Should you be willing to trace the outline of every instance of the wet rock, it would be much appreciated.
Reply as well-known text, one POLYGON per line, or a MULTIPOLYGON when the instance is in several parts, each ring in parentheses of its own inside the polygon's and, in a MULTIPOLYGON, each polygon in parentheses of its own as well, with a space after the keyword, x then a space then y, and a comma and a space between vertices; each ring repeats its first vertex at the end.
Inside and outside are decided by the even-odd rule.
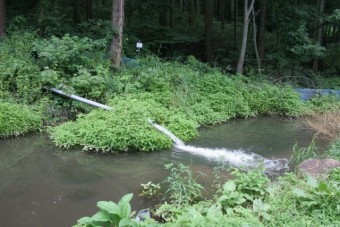
POLYGON ((332 159, 308 159, 304 161, 298 166, 298 175, 301 175, 308 174, 314 177, 318 177, 325 178, 328 176, 329 171, 330 171, 335 168, 340 167, 340 161, 339 161, 332 159))

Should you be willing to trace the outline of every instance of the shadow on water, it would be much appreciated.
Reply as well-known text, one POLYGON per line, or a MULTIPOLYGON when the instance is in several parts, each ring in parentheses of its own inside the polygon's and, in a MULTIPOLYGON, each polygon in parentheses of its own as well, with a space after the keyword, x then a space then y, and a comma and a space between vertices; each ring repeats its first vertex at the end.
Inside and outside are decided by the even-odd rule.
MULTIPOLYGON (((201 182, 207 188, 211 183, 214 167, 218 166, 217 162, 206 157, 174 148, 170 150, 150 153, 131 153, 112 156, 92 154, 74 150, 67 152, 55 147, 46 135, 31 135, 23 137, 0 140, 0 226, 70 226, 75 223, 78 218, 95 213, 97 201, 104 200, 118 201, 120 197, 132 191, 135 195, 131 203, 134 210, 138 210, 152 206, 154 202, 139 197, 140 184, 150 181, 161 182, 168 174, 164 169, 164 164, 172 162, 181 162, 188 165, 192 165, 194 171, 200 171, 208 175, 201 182)), ((260 118, 258 119, 236 120, 212 127, 201 129, 199 138, 189 143, 188 146, 234 150, 241 150, 258 154, 267 159, 282 158, 289 158, 292 153, 292 147, 296 142, 301 146, 306 146, 311 142, 313 134, 300 127, 295 123, 268 118, 260 118)), ((325 142, 317 141, 318 146, 326 146, 325 142)))

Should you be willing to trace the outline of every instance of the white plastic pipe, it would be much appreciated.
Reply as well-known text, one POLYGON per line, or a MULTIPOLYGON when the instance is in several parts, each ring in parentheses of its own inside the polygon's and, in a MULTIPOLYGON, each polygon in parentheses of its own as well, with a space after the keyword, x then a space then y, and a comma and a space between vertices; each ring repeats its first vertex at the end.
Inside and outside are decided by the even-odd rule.
POLYGON ((104 105, 88 99, 86 99, 76 95, 72 95, 67 94, 61 90, 54 88, 50 88, 50 90, 56 93, 72 99, 88 104, 93 106, 107 110, 113 110, 113 108, 109 106, 104 105))

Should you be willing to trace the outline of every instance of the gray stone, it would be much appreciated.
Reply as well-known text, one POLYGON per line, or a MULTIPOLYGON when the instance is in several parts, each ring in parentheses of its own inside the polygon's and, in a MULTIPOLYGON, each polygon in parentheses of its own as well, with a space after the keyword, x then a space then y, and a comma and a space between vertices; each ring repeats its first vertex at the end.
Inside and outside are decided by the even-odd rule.
POLYGON ((298 169, 298 174, 301 175, 308 174, 314 177, 319 177, 324 178, 328 176, 329 171, 338 167, 340 167, 340 162, 336 160, 332 159, 308 159, 299 164, 298 169))

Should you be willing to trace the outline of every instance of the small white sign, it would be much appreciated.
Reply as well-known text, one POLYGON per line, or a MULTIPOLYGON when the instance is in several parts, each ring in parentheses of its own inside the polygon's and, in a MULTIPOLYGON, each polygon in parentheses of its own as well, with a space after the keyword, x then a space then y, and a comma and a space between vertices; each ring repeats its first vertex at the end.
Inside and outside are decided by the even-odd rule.
POLYGON ((138 48, 142 48, 143 47, 143 43, 139 42, 137 42, 136 47, 138 48))

